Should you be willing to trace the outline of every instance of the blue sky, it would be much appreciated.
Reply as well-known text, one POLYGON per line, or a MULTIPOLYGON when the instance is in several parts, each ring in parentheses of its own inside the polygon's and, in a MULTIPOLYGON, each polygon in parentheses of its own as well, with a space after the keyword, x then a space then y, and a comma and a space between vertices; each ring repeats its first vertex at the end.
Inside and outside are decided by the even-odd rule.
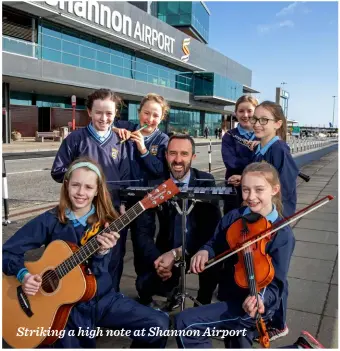
MULTIPOLYGON (((284 87, 290 94, 288 118, 297 120, 302 125, 327 125, 332 121, 333 109, 333 95, 338 95, 338 6, 336 2, 207 2, 206 3, 211 12, 210 23, 209 46, 252 70, 252 87, 261 92, 258 96, 260 101, 267 100, 275 100, 275 88, 279 86, 281 82, 288 82, 284 87)), ((335 98, 335 125, 338 125, 338 99, 335 98)))

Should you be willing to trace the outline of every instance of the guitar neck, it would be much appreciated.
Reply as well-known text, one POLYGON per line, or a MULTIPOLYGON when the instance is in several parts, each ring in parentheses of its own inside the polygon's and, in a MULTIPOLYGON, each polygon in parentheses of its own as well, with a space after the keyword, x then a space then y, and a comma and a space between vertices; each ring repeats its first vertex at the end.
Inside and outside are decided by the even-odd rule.
POLYGON ((61 278, 67 274, 73 269, 77 266, 83 263, 90 257, 97 252, 101 244, 97 241, 96 236, 101 233, 105 232, 107 233, 111 231, 119 232, 129 224, 142 213, 145 209, 140 201, 138 202, 122 215, 113 222, 106 228, 92 237, 88 242, 77 250, 74 254, 57 266, 55 270, 59 278, 61 278))

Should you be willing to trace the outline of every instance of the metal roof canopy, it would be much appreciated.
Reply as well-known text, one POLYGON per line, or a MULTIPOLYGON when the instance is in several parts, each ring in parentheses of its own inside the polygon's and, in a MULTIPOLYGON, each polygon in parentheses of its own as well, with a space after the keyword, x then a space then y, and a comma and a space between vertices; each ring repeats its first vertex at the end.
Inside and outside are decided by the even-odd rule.
POLYGON ((226 98, 212 95, 212 96, 199 95, 195 95, 194 98, 194 100, 199 100, 217 104, 225 106, 234 105, 236 104, 236 101, 231 100, 226 98))
POLYGON ((260 91, 258 91, 252 88, 245 85, 243 85, 243 92, 254 93, 260 93, 260 91))

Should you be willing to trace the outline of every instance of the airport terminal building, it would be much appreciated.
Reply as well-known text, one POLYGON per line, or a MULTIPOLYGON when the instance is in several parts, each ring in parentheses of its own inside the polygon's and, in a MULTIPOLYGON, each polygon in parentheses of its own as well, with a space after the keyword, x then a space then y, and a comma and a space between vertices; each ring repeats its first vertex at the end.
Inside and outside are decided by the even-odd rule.
POLYGON ((194 136, 202 134, 205 124, 210 128, 210 135, 233 110, 237 98, 243 94, 258 93, 252 87, 252 71, 209 47, 209 26, 210 12, 204 2, 158 2, 150 1, 132 2, 68 1, 38 1, 3 2, 3 37, 3 142, 7 142, 11 131, 15 129, 25 137, 34 136, 36 131, 50 131, 69 124, 72 119, 71 96, 76 95, 76 127, 83 127, 89 122, 85 107, 85 100, 88 94, 99 88, 110 88, 119 94, 124 100, 125 105, 120 114, 121 119, 137 120, 137 108, 142 97, 151 91, 165 97, 171 106, 170 114, 161 127, 167 132, 187 132, 194 136))

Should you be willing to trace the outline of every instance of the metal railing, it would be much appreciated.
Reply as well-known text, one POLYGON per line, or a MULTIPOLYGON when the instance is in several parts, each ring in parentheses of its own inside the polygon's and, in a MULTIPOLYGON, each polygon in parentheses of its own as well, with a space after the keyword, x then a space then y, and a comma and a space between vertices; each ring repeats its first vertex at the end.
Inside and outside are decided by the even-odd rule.
POLYGON ((38 58, 38 45, 32 42, 22 40, 5 36, 2 36, 2 48, 3 52, 7 52, 35 58, 38 58))
POLYGON ((330 144, 338 142, 338 138, 313 139, 299 139, 293 138, 287 142, 290 147, 291 151, 292 154, 300 152, 302 152, 326 146, 330 144))

